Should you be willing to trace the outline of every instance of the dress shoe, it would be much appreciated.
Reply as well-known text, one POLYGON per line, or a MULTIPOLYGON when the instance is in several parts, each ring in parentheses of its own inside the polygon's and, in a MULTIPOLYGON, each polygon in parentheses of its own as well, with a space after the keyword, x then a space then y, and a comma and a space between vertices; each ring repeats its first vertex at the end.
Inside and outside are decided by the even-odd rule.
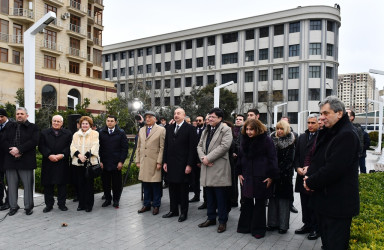
POLYGON ((79 207, 78 206, 77 211, 81 211, 86 209, 85 208, 79 207))
POLYGON ((217 230, 218 233, 221 233, 226 231, 226 224, 222 224, 220 223, 217 230))
POLYGON ((193 198, 188 201, 191 203, 200 201, 200 198, 196 196, 193 197, 193 198))
POLYGON ((293 213, 298 213, 298 211, 292 204, 290 207, 290 211, 293 213))
POLYGON ((204 201, 202 205, 198 207, 199 210, 206 209, 207 209, 207 203, 205 202, 204 201))
POLYGON ((8 214, 10 216, 12 216, 16 214, 19 208, 13 208, 15 209, 11 208, 8 214))
POLYGON ((25 209, 26 216, 27 215, 32 215, 33 213, 33 209, 32 208, 30 209, 25 209))
POLYGON ((168 212, 168 213, 162 216, 162 218, 169 218, 180 215, 177 213, 172 212, 168 212))
POLYGON ((216 225, 216 220, 206 220, 206 221, 198 225, 198 227, 202 228, 207 227, 212 225, 216 225))
POLYGON ((310 229, 306 226, 305 225, 299 229, 295 230, 295 234, 306 234, 310 232, 310 229))
POLYGON ((183 214, 181 214, 178 220, 178 222, 182 222, 186 220, 187 219, 187 215, 183 214))
POLYGON ((311 231, 308 236, 307 235, 308 240, 315 240, 320 237, 319 233, 318 232, 314 230, 315 231, 311 231))
POLYGON ((278 232, 279 234, 283 234, 287 233, 287 230, 281 229, 279 229, 278 232))
POLYGON ((110 205, 111 205, 111 201, 109 200, 105 200, 102 205, 102 207, 106 207, 110 205))
POLYGON ((47 213, 51 211, 53 208, 52 206, 47 206, 43 209, 43 213, 47 213))
POLYGON ((86 208, 85 211, 87 212, 91 212, 92 210, 92 208, 86 208))
POLYGON ((138 209, 138 213, 143 213, 147 211, 150 211, 151 209, 151 207, 149 207, 143 206, 139 211, 138 209))
POLYGON ((8 210, 10 207, 8 203, 6 203, 0 207, 0 211, 8 210))
POLYGON ((252 235, 257 239, 260 239, 264 237, 266 235, 258 234, 254 234, 256 235, 252 235))
POLYGON ((119 208, 119 202, 117 201, 113 201, 113 207, 118 208, 119 208))
POLYGON ((153 215, 157 215, 159 212, 159 207, 154 207, 152 213, 153 215))
POLYGON ((67 211, 68 209, 68 207, 64 205, 60 205, 59 208, 61 211, 67 211))
POLYGON ((277 230, 277 227, 269 226, 267 226, 266 229, 268 231, 272 231, 277 230))

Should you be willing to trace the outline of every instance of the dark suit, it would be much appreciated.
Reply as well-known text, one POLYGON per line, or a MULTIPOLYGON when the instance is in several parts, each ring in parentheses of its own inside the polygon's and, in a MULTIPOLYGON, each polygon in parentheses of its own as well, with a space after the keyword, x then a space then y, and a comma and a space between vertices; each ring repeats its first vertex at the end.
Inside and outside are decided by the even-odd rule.
MULTIPOLYGON (((5 184, 5 169, 3 169, 3 166, 5 154, 6 153, 4 150, 0 150, 0 205, 4 205, 3 204, 4 193, 6 193, 6 197, 4 203, 7 204, 8 204, 8 195, 5 184)), ((2 137, 5 133, 6 127, 6 125, 10 125, 8 124, 13 123, 9 120, 6 120, 8 121, 4 124, 3 125, 1 130, 0 131, 0 141, 3 141, 2 137)))
MULTIPOLYGON (((197 149, 196 151, 196 162, 193 166, 191 175, 192 175, 191 181, 191 185, 193 189, 194 195, 194 196, 199 198, 200 196, 200 167, 197 166, 198 163, 201 163, 200 158, 199 160, 197 153, 197 149)), ((202 128, 197 127, 193 129, 195 129, 196 137, 196 143, 195 148, 197 147, 197 143, 200 141, 201 135, 203 132, 205 128, 205 126, 200 127, 202 128)))
POLYGON ((164 150, 163 162, 167 164, 167 178, 169 185, 170 207, 170 211, 178 215, 178 203, 180 206, 181 214, 187 215, 188 211, 188 184, 190 175, 185 174, 186 167, 188 166, 192 167, 196 161, 196 132, 193 126, 184 122, 181 126, 176 135, 174 132, 176 127, 176 123, 167 127, 164 150))

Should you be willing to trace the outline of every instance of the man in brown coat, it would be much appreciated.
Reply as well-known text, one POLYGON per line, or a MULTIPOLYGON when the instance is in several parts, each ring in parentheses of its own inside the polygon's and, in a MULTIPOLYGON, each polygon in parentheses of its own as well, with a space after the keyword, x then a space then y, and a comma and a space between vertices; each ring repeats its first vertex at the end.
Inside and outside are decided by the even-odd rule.
POLYGON ((146 125, 140 129, 138 137, 136 156, 136 165, 140 168, 139 173, 139 178, 142 182, 144 191, 144 198, 143 207, 137 213, 141 213, 151 210, 151 202, 152 200, 153 211, 153 215, 157 215, 159 212, 159 208, 161 204, 161 169, 162 165, 165 135, 165 128, 162 127, 156 124, 156 118, 155 113, 151 111, 147 111, 144 116, 146 123, 146 125))

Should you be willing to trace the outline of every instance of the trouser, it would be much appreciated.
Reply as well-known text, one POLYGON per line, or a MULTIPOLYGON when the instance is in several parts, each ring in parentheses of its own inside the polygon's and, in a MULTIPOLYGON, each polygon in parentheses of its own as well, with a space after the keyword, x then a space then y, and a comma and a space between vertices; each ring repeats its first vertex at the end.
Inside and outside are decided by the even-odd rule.
POLYGON ((329 250, 341 250, 348 249, 349 246, 350 230, 352 218, 351 217, 345 218, 335 218, 319 214, 319 223, 321 230, 321 238, 324 249, 329 250))
POLYGON ((88 176, 86 176, 86 171, 89 171, 83 166, 76 166, 76 176, 78 189, 79 207, 81 208, 88 209, 86 208, 92 209, 94 204, 94 178, 91 170, 88 172, 88 176))
POLYGON ((188 211, 189 204, 188 200, 189 188, 188 183, 174 183, 170 182, 168 183, 169 187, 170 207, 170 211, 178 215, 179 211, 178 206, 180 203, 180 213, 185 215, 187 215, 188 211))
POLYGON ((143 205, 146 207, 151 207, 151 201, 153 207, 160 207, 161 203, 162 183, 160 182, 142 182, 144 194, 144 198, 143 205))
POLYGON ((228 204, 227 193, 227 187, 206 187, 207 205, 207 212, 208 220, 216 220, 217 215, 220 224, 224 224, 227 222, 228 218, 228 213, 227 208, 228 204), (217 212, 216 214, 216 210, 217 208, 217 212))
POLYGON ((193 187, 194 196, 200 198, 200 175, 201 169, 199 167, 195 166, 192 171, 191 174, 192 175, 191 181, 192 189, 193 187))
POLYGON ((238 205, 238 198, 239 194, 238 185, 238 177, 235 172, 236 172, 236 166, 237 160, 235 160, 233 165, 232 163, 231 166, 231 174, 232 184, 230 188, 230 199, 231 205, 238 205))
POLYGON ((290 204, 291 200, 289 199, 277 198, 271 198, 269 199, 268 212, 268 226, 273 227, 277 227, 280 229, 284 230, 288 230, 289 229, 290 209, 290 204))
POLYGON ((1 171, 0 172, 0 205, 3 201, 4 195, 5 192, 5 198, 4 203, 7 204, 8 202, 8 190, 6 189, 5 178, 5 172, 1 171))
POLYGON ((266 229, 266 214, 265 199, 254 199, 243 197, 240 211, 240 215, 237 230, 237 232, 242 233, 250 233, 253 235, 259 234, 260 235, 265 235, 266 229))
POLYGON ((109 171, 107 170, 103 170, 102 175, 102 181, 105 198, 108 202, 112 200, 111 189, 112 191, 113 197, 113 201, 115 202, 119 202, 122 190, 122 173, 121 171, 116 169, 116 170, 109 171))
POLYGON ((18 190, 19 178, 20 178, 23 184, 24 190, 24 208, 27 209, 31 209, 34 207, 33 194, 33 170, 21 170, 10 169, 6 170, 6 175, 8 184, 9 204, 11 209, 17 209, 18 207, 17 201, 18 199, 18 190))
POLYGON ((362 156, 364 157, 360 157, 359 159, 360 173, 366 173, 366 160, 365 162, 366 158, 365 160, 366 157, 362 156))
POLYGON ((318 228, 316 215, 314 211, 309 204, 310 196, 310 195, 304 192, 300 192, 300 196, 302 212, 302 223, 303 221, 305 227, 309 228, 310 230, 314 230, 318 231, 318 228))
MULTIPOLYGON (((54 203, 54 184, 50 184, 52 185, 44 185, 44 197, 45 203, 47 207, 53 207, 54 203)), ((57 187, 58 194, 57 197, 58 203, 57 203, 59 207, 62 206, 64 206, 66 203, 66 193, 67 195, 66 188, 66 184, 58 184, 57 187)))

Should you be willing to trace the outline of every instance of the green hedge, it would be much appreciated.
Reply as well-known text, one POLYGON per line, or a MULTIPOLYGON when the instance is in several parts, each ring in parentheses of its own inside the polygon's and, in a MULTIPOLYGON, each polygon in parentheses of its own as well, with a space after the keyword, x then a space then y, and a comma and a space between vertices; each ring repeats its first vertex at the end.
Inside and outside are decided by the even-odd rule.
POLYGON ((352 250, 356 249, 384 249, 384 173, 373 173, 369 174, 364 174, 359 176, 360 190, 360 212, 359 216, 355 217, 352 222, 351 231, 350 246, 352 250))

